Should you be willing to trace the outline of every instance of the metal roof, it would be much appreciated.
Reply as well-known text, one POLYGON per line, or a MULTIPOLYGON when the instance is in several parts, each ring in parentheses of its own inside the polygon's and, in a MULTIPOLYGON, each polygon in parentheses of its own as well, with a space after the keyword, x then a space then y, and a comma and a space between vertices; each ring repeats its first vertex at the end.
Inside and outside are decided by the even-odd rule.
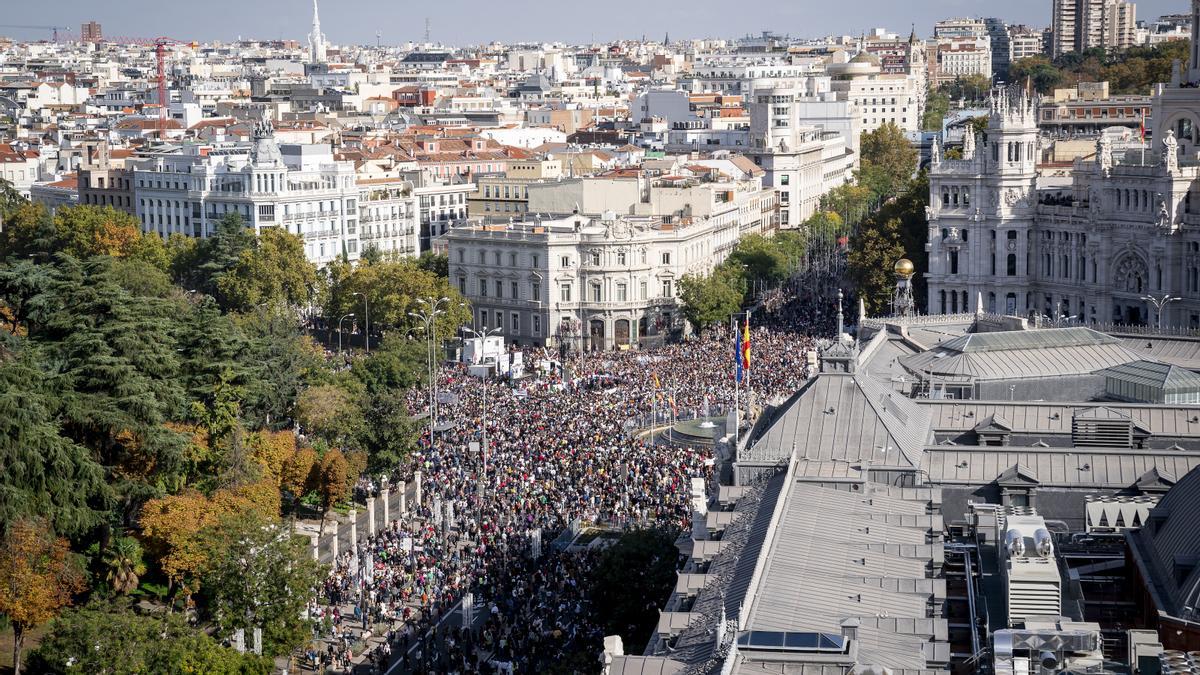
POLYGON ((1131 548, 1159 608, 1171 615, 1194 621, 1200 619, 1200 565, 1195 564, 1196 555, 1200 552, 1200 501, 1200 471, 1192 470, 1170 489, 1150 513, 1150 525, 1130 535, 1131 548), (1182 579, 1177 576, 1177 565, 1193 565, 1182 579))
MULTIPOLYGON (((1071 435, 1073 418, 1078 412, 1098 406, 1094 404, 1077 404, 1010 402, 941 401, 921 400, 921 406, 931 414, 933 428, 939 432, 970 431, 990 416, 1001 418, 1009 425, 1014 434, 1035 435, 1071 435)), ((1157 437, 1200 440, 1200 409, 1194 406, 1139 404, 1104 402, 1103 407, 1127 415, 1139 425, 1157 437)))
MULTIPOLYGON (((1052 377, 1090 374, 1103 368, 1139 360, 1139 355, 1115 341, 1097 344, 1057 345, 963 351, 949 347, 954 340, 924 352, 901 358, 900 363, 905 369, 919 377, 946 377, 967 380, 987 380, 1052 377)), ((1015 334, 1036 336, 1044 331, 1029 331, 1015 334)), ((1008 335, 997 333, 968 336, 962 339, 981 337, 985 335, 1008 335)))
POLYGON ((1068 328, 973 333, 941 343, 940 347, 946 350, 969 353, 1088 346, 1116 344, 1120 342, 1117 338, 1083 327, 1070 327, 1068 328))
POLYGON ((1164 363, 1146 360, 1140 360, 1103 369, 1099 373, 1109 378, 1162 390, 1166 393, 1181 393, 1200 392, 1200 375, 1180 367, 1164 363))
POLYGON ((739 462, 777 462, 795 456, 802 459, 888 466, 914 467, 919 464, 921 449, 930 439, 929 413, 923 406, 882 384, 862 375, 822 374, 810 382, 799 398, 786 410, 759 441, 738 456, 739 462))
POLYGON ((1200 340, 1192 338, 1154 336, 1145 336, 1141 337, 1122 337, 1121 341, 1124 346, 1136 352, 1144 358, 1156 360, 1191 369, 1200 369, 1200 340))
POLYGON ((1161 474, 1182 475, 1200 464, 1200 452, 1104 449, 1046 448, 935 446, 926 449, 923 468, 927 471, 930 482, 938 484, 984 485, 990 483, 1014 465, 1025 467, 1040 486, 1051 487, 1122 489, 1132 487, 1147 471, 1156 470, 1161 474))
POLYGON ((916 493, 872 484, 867 492, 840 490, 792 480, 786 487, 781 508, 777 508, 764 553, 755 572, 756 582, 747 597, 748 607, 743 610, 746 631, 839 633, 845 619, 885 617, 914 620, 901 628, 915 629, 918 620, 927 631, 906 632, 895 625, 870 624, 859 627, 858 661, 898 669, 919 669, 927 667, 925 644, 945 640, 945 620, 927 616, 931 600, 945 597, 945 580, 925 578, 931 560, 942 558, 941 543, 925 544, 931 531, 941 532, 941 518, 927 513, 929 500, 909 499, 916 493))

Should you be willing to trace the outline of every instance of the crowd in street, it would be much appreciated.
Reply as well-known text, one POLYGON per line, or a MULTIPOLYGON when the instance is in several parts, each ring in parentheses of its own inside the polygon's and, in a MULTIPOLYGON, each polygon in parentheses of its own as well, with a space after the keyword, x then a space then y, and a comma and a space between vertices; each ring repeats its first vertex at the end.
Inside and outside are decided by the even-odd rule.
MULTIPOLYGON (((807 355, 815 335, 831 335, 833 309, 816 303, 787 303, 751 321, 750 369, 741 385, 734 385, 734 342, 729 325, 662 348, 574 355, 566 364, 515 382, 471 377, 460 364, 445 364, 438 370, 436 420, 444 422, 430 440, 427 426, 410 472, 393 479, 419 480, 422 499, 399 518, 339 556, 318 600, 310 606, 323 647, 309 652, 310 663, 335 669, 348 667, 351 646, 366 626, 386 626, 386 639, 372 652, 363 672, 384 672, 395 662, 402 673, 553 672, 582 653, 593 666, 604 634, 589 618, 587 581, 591 556, 551 544, 560 533, 591 525, 618 527, 646 525, 684 532, 689 526, 692 479, 714 480, 712 449, 659 442, 636 422, 651 413, 682 417, 727 409, 734 403, 736 386, 743 410, 748 408, 750 386, 757 406, 786 399, 810 377, 807 355), (463 630, 461 618, 442 620, 469 592, 475 617, 470 630, 463 630)), ((413 413, 429 413, 429 391, 412 390, 408 403, 413 413)), ((558 358, 547 351, 527 361, 558 358)))

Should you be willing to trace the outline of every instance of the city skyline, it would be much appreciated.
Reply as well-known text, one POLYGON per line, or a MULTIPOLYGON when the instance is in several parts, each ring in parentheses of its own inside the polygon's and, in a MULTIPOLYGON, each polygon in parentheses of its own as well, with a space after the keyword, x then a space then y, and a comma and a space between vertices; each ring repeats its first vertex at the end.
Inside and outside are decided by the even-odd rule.
MULTIPOLYGON (((1042 27, 1050 24, 1050 3, 1046 0, 1016 0, 997 12, 995 6, 981 0, 958 0, 947 3, 922 2, 905 5, 876 0, 867 0, 853 16, 835 15, 813 16, 813 6, 802 4, 753 3, 749 10, 714 22, 724 4, 711 0, 699 0, 696 11, 681 14, 666 6, 655 6, 624 0, 604 4, 603 9, 565 15, 554 6, 538 0, 520 0, 506 5, 468 2, 474 22, 462 23, 462 4, 416 9, 379 0, 357 0, 322 5, 323 29, 331 44, 373 44, 378 30, 381 43, 394 45, 423 40, 426 17, 430 20, 432 41, 455 45, 525 41, 580 43, 621 39, 660 39, 667 33, 677 38, 733 38, 766 30, 800 37, 857 34, 880 26, 900 33, 915 24, 919 35, 930 35, 934 21, 952 16, 977 17, 998 15, 1007 22, 1042 27), (719 24, 726 32, 714 33, 711 27, 719 24), (871 22, 860 25, 863 17, 871 17, 871 22), (361 20, 368 12, 374 20, 361 20)), ((48 38, 48 31, 10 26, 64 26, 77 33, 80 24, 93 20, 103 24, 105 35, 149 38, 164 35, 184 40, 210 41, 243 38, 304 40, 311 26, 308 0, 260 0, 239 20, 231 20, 234 10, 247 7, 231 0, 216 0, 200 5, 176 7, 172 22, 189 30, 173 28, 154 11, 156 5, 146 0, 136 0, 101 7, 78 0, 66 0, 49 7, 42 5, 20 5, 10 8, 0 33, 21 40, 48 38)), ((1188 11, 1187 4, 1173 0, 1144 0, 1138 3, 1138 19, 1151 20, 1161 15, 1188 11)))

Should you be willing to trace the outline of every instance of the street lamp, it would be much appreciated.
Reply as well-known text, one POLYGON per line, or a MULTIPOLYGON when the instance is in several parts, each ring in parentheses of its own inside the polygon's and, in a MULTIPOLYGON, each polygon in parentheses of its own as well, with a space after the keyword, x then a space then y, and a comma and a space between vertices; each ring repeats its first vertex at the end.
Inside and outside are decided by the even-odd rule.
POLYGON ((1157 314, 1157 327, 1160 332, 1163 328, 1163 310, 1165 306, 1172 302, 1180 300, 1180 297, 1164 294, 1160 297, 1156 297, 1151 295, 1142 296, 1141 299, 1151 304, 1156 308, 1157 314))
POLYGON ((354 296, 361 296, 364 302, 365 320, 365 333, 366 353, 370 354, 370 346, 369 342, 370 338, 369 327, 369 304, 367 296, 364 293, 356 292, 351 295, 354 296))
POLYGON ((435 428, 437 415, 437 376, 434 357, 435 349, 434 345, 436 322, 437 317, 445 314, 447 310, 442 308, 444 304, 448 305, 450 301, 449 297, 431 298, 417 298, 417 302, 423 306, 419 311, 409 311, 407 315, 420 322, 427 335, 427 363, 430 381, 430 448, 433 448, 435 428))
MULTIPOLYGON (((483 408, 481 437, 481 453, 482 469, 480 477, 480 524, 482 528, 482 516, 486 491, 486 486, 488 447, 487 433, 488 415, 488 379, 486 375, 482 378, 483 390, 483 408)), ((481 346, 486 342, 486 338, 499 335, 502 329, 498 327, 489 330, 484 325, 482 332, 463 326, 463 331, 481 340, 481 346)))
POLYGON ((338 353, 340 356, 343 352, 342 343, 342 324, 345 319, 354 317, 356 315, 353 313, 348 313, 340 318, 338 324, 338 353))

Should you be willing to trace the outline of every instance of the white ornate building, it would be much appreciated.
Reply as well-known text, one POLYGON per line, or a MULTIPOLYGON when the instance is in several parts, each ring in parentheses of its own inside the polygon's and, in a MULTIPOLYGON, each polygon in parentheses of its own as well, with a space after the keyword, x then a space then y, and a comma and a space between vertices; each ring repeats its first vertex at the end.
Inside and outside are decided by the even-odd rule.
MULTIPOLYGON (((930 174, 928 304, 930 314, 978 311, 1069 319, 1085 323, 1155 323, 1160 320, 1152 298, 1175 297, 1163 308, 1163 325, 1200 327, 1200 194, 1200 170, 1196 151, 1200 130, 1200 70, 1194 67, 1185 74, 1177 72, 1170 85, 1159 85, 1154 98, 1154 141, 1150 149, 1115 149, 1104 136, 1097 141, 1096 159, 1076 160, 1068 183, 1040 183, 1035 165, 1038 144, 1036 102, 1017 92, 998 90, 993 96, 985 142, 968 136, 963 159, 945 160, 935 148, 930 174)), ((1193 0, 1193 13, 1200 9, 1200 0, 1193 0)))

